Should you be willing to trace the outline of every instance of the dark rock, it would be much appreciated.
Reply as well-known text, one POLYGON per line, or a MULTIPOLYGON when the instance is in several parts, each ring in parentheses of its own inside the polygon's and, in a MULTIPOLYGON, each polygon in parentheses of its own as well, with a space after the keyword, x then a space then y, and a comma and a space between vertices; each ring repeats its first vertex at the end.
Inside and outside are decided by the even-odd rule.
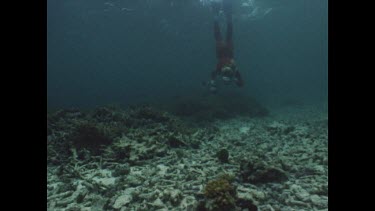
POLYGON ((72 109, 65 109, 59 110, 52 115, 53 119, 57 120, 63 118, 75 118, 82 117, 85 115, 79 111, 79 110, 75 108, 70 108, 72 109))
POLYGON ((74 207, 67 208, 66 211, 80 211, 81 209, 81 208, 77 206, 72 206, 74 207))
POLYGON ((122 176, 126 175, 130 173, 130 167, 127 165, 122 165, 124 166, 116 167, 116 169, 112 172, 112 176, 115 177, 122 176))
POLYGON ((248 211, 258 211, 258 209, 256 205, 254 205, 252 201, 243 199, 238 199, 236 202, 236 206, 237 206, 243 209, 248 209, 248 211))
POLYGON ((200 147, 200 141, 198 140, 192 140, 192 142, 190 144, 191 148, 195 149, 199 149, 200 147))
POLYGON ((242 179, 246 182, 249 182, 254 184, 261 183, 266 183, 275 182, 279 183, 287 180, 288 178, 286 174, 282 169, 275 167, 271 165, 267 165, 261 162, 253 162, 249 161, 251 162, 243 162, 240 167, 242 179))
POLYGON ((94 110, 91 115, 92 117, 93 118, 99 122, 106 122, 117 121, 121 121, 122 119, 113 108, 105 107, 101 107, 94 110))
POLYGON ((196 211, 207 211, 206 207, 205 206, 205 202, 203 201, 199 201, 196 208, 196 211))
POLYGON ((112 143, 112 139, 110 138, 96 127, 94 124, 86 123, 78 126, 77 126, 71 135, 70 141, 71 140, 74 147, 78 149, 86 149, 95 154, 99 153, 103 145, 108 145, 112 143))
POLYGON ((149 106, 144 106, 139 108, 133 113, 132 117, 139 118, 137 119, 149 120, 153 122, 165 122, 169 120, 169 117, 163 112, 153 108, 149 106))
POLYGON ((183 146, 186 146, 186 143, 179 139, 173 136, 170 136, 167 141, 167 143, 170 147, 175 148, 183 146))
POLYGON ((284 171, 278 168, 272 167, 269 168, 259 171, 258 170, 256 174, 254 174, 254 178, 252 180, 253 183, 261 183, 278 182, 282 182, 288 179, 287 176, 284 171))
POLYGON ((216 157, 218 158, 220 162, 224 163, 228 163, 229 154, 228 150, 224 149, 222 149, 216 153, 216 157))
POLYGON ((285 128, 283 132, 284 132, 285 136, 286 135, 295 130, 295 127, 293 126, 289 126, 285 128))
POLYGON ((177 149, 175 152, 178 158, 181 159, 185 156, 184 150, 180 149, 177 149))
POLYGON ((80 192, 76 199, 77 204, 78 203, 82 203, 84 199, 88 193, 88 192, 89 191, 85 190, 81 192, 80 192))
POLYGON ((62 184, 59 186, 58 193, 61 193, 69 191, 74 191, 76 190, 76 186, 72 183, 64 183, 66 184, 62 184))

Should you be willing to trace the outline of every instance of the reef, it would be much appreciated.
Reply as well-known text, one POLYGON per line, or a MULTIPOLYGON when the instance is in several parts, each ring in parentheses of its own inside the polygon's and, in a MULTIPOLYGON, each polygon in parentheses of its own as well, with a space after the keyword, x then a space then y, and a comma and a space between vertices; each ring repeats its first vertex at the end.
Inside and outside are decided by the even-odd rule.
POLYGON ((264 183, 276 182, 279 183, 286 181, 288 178, 286 173, 280 168, 271 163, 267 163, 262 160, 258 158, 253 159, 245 161, 242 161, 240 166, 241 176, 243 180, 243 181, 248 182, 253 184, 264 183))
POLYGON ((211 122, 220 119, 228 119, 239 116, 256 117, 263 117, 268 115, 269 113, 268 109, 262 105, 252 97, 246 96, 238 95, 231 93, 231 95, 227 94, 229 96, 206 96, 198 97, 196 96, 192 97, 188 97, 180 99, 169 106, 170 111, 178 116, 187 117, 196 121, 201 122, 211 122))
POLYGON ((260 210, 264 211, 281 210, 327 210, 328 184, 327 122, 326 113, 309 108, 285 112, 277 111, 269 116, 245 116, 211 120, 211 123, 200 124, 196 121, 150 105, 143 105, 124 108, 106 106, 86 111, 75 109, 65 109, 47 114, 47 210, 80 210, 84 211, 101 210, 117 211, 132 210, 175 210, 179 211, 220 210, 260 210))
POLYGON ((231 179, 229 179, 229 175, 223 175, 217 179, 209 181, 206 186, 204 190, 204 195, 206 199, 205 206, 205 210, 210 211, 227 211, 234 210, 235 206, 236 194, 236 190, 232 183, 231 179))

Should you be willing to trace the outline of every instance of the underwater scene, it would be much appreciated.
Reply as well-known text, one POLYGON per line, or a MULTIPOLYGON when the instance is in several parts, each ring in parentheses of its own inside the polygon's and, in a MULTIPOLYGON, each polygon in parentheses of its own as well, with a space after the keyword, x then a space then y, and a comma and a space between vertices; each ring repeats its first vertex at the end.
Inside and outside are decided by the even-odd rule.
POLYGON ((328 0, 47 0, 47 210, 52 211, 278 211, 328 210, 328 0))

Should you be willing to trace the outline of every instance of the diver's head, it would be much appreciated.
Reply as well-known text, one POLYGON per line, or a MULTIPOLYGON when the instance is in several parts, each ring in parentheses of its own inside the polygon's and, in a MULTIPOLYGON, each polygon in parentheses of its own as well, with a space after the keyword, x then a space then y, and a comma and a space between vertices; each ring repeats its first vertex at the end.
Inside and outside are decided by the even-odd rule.
POLYGON ((232 68, 228 67, 224 67, 223 69, 222 67, 222 76, 221 76, 223 81, 225 82, 223 83, 229 84, 231 82, 234 75, 234 72, 232 68))
POLYGON ((224 73, 228 73, 232 72, 232 69, 230 65, 225 65, 221 68, 221 72, 224 73))

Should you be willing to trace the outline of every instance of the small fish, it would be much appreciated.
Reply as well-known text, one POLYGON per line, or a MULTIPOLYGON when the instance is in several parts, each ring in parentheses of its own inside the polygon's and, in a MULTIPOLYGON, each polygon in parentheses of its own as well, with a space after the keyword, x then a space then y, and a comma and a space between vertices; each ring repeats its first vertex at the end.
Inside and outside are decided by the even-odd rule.
POLYGON ((128 11, 126 12, 134 11, 134 9, 124 8, 126 7, 122 8, 121 7, 121 11, 128 11))
POLYGON ((114 6, 114 4, 109 2, 106 2, 104 3, 105 5, 114 6))

